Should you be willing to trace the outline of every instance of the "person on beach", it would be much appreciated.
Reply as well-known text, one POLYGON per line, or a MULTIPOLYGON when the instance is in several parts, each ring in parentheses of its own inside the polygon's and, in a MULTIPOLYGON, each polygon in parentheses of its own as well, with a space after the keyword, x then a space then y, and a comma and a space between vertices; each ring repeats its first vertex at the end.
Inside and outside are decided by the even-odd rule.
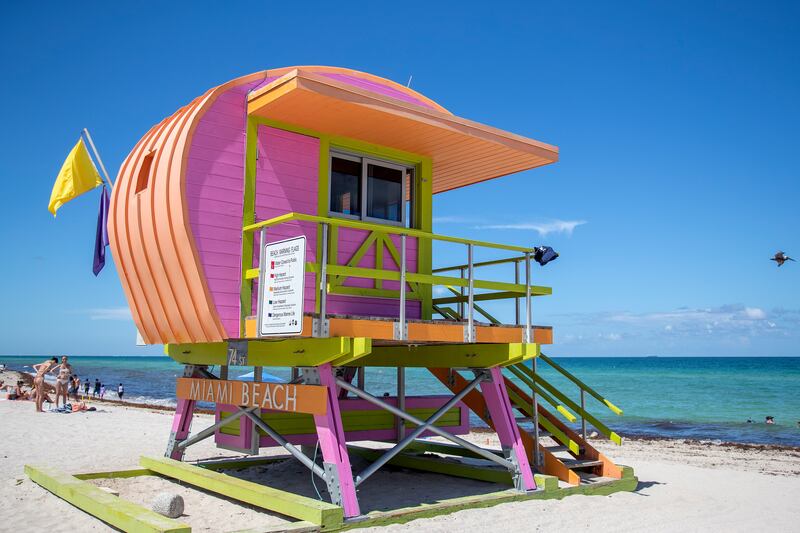
POLYGON ((46 374, 52 372, 58 365, 58 359, 55 357, 52 358, 42 363, 33 365, 36 374, 34 378, 34 382, 36 398, 36 412, 44 412, 42 408, 43 403, 47 395, 44 389, 44 378, 46 374))
POLYGON ((124 388, 122 383, 119 383, 117 390, 118 398, 121 401, 123 397, 124 393, 124 388))
POLYGON ((101 382, 100 384, 99 379, 95 379, 94 387, 92 395, 93 399, 99 396, 100 392, 101 382))
POLYGON ((90 386, 90 382, 88 377, 84 383, 84 395, 88 397, 89 396, 90 386))
POLYGON ((27 400, 32 399, 29 393, 23 389, 24 382, 21 380, 19 380, 14 388, 10 390, 7 394, 7 399, 16 401, 27 400))
POLYGON ((101 384, 101 386, 99 396, 100 400, 103 400, 106 392, 106 388, 104 384, 101 384))
POLYGON ((56 409, 58 406, 60 397, 63 401, 63 404, 66 405, 68 398, 68 390, 73 371, 71 366, 68 362, 68 356, 62 356, 60 365, 57 368, 57 376, 55 389, 56 403, 56 409))
POLYGON ((775 424, 774 423, 774 417, 772 416, 766 416, 765 423, 769 425, 775 424))
POLYGON ((81 382, 80 378, 76 375, 72 377, 70 390, 69 391, 74 401, 78 401, 81 382))

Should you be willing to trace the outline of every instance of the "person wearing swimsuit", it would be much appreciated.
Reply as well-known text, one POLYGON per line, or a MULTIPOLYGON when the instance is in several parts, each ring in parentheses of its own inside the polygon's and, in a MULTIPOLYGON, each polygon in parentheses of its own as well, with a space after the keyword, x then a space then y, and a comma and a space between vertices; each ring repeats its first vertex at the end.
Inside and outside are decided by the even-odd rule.
POLYGON ((36 412, 44 412, 42 408, 44 400, 47 395, 44 389, 44 376, 48 373, 53 371, 58 365, 58 360, 56 357, 52 357, 51 359, 39 364, 33 365, 33 369, 37 372, 34 378, 34 383, 36 391, 36 412))
POLYGON ((68 391, 73 371, 71 366, 68 362, 68 356, 62 356, 61 363, 58 367, 58 372, 55 390, 56 396, 56 407, 58 408, 59 397, 63 399, 63 404, 66 405, 68 398, 68 391))

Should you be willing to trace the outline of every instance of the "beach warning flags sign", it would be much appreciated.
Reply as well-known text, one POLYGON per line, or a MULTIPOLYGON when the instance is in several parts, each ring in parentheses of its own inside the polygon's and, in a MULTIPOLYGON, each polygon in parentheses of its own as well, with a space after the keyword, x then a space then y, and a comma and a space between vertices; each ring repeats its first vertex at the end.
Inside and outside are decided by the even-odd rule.
POLYGON ((52 189, 48 210, 55 216, 57 211, 61 206, 80 195, 102 184, 102 179, 91 159, 82 137, 70 152, 63 164, 52 189))

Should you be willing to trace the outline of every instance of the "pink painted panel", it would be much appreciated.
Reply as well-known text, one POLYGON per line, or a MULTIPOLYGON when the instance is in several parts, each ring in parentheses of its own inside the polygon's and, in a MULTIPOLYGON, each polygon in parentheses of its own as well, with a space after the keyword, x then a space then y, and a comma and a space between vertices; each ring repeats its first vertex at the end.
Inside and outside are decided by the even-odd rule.
MULTIPOLYGON (((317 211, 319 160, 319 139, 267 126, 259 126, 258 131, 258 159, 256 171, 256 195, 255 202, 256 220, 266 220, 291 212, 297 212, 315 215, 317 211)), ((267 229, 267 241, 272 242, 305 234, 307 240, 306 261, 316 261, 317 232, 315 223, 291 222, 267 229)), ((314 273, 306 273, 304 290, 305 312, 314 312, 314 273)), ((260 236, 256 235, 254 250, 254 264, 258 264, 258 251, 260 247, 260 236)), ((257 310, 258 283, 254 282, 252 309, 257 310)))
POLYGON ((188 154, 185 186, 190 225, 212 299, 228 336, 237 337, 239 329, 239 294, 241 259, 241 231, 243 215, 245 135, 246 127, 246 92, 264 80, 232 88, 218 96, 197 125, 188 154))
POLYGON ((346 74, 338 73, 323 73, 321 75, 337 80, 372 92, 415 104, 421 106, 433 109, 435 108, 423 100, 406 93, 388 85, 346 74))

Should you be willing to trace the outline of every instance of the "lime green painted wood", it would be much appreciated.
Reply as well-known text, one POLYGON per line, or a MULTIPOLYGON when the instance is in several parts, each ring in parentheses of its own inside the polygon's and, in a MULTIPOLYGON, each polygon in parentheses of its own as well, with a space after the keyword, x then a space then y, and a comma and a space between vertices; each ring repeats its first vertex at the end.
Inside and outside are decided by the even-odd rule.
POLYGON ((329 362, 334 366, 348 366, 357 360, 371 353, 372 349, 372 339, 363 337, 355 337, 351 339, 351 349, 349 353, 329 362))
MULTIPOLYGON (((426 233, 432 233, 432 184, 433 180, 432 163, 431 158, 424 158, 419 163, 415 177, 416 196, 414 206, 414 218, 415 228, 426 233)), ((417 273, 425 275, 432 275, 432 242, 427 239, 418 239, 417 246, 417 273)), ((426 320, 432 319, 432 287, 421 283, 418 289, 422 301, 421 310, 421 319, 426 320)))
MULTIPOLYGON (((357 267, 370 247, 376 242, 380 235, 376 232, 372 231, 365 239, 344 266, 357 267)), ((336 286, 341 284, 346 278, 345 276, 334 276, 330 283, 331 286, 336 286)), ((332 253, 330 257, 335 257, 332 253)))
MULTIPOLYGON (((248 340, 248 366, 319 366, 351 353, 353 349, 352 337, 332 337, 328 338, 297 338, 274 341, 248 340)), ((165 346, 165 353, 178 362, 185 364, 227 365, 227 343, 219 343, 169 344, 165 346)), ((365 347, 362 342, 360 350, 365 347)))
POLYGON ((239 459, 230 459, 195 462, 196 466, 215 471, 226 470, 240 470, 256 466, 260 466, 283 461, 288 459, 292 459, 292 455, 278 455, 266 457, 246 457, 239 459))
POLYGON ((526 385, 530 388, 533 388, 537 395, 549 403, 565 418, 570 422, 577 422, 577 417, 570 412, 559 402, 543 390, 540 386, 533 383, 529 377, 518 368, 514 366, 508 366, 507 368, 526 385))
POLYGON ((141 476, 156 475, 155 473, 147 469, 127 469, 129 470, 112 471, 96 472, 76 474, 72 475, 76 478, 81 480, 100 479, 114 479, 138 477, 141 476))
MULTIPOLYGON (((474 294, 474 301, 485 301, 505 299, 521 298, 525 293, 525 284, 506 284, 512 287, 508 290, 503 290, 502 292, 481 294, 474 294)), ((459 296, 446 296, 434 299, 433 303, 437 305, 453 304, 468 301, 468 296, 459 296)), ((531 292, 532 296, 542 296, 552 294, 552 289, 548 287, 536 286, 531 286, 531 292)), ((453 285, 468 287, 468 281, 464 280, 453 285)), ((461 278, 448 278, 453 279, 461 280, 461 278)))
POLYGON ((620 446, 622 443, 621 437, 588 412, 584 410, 555 387, 540 376, 533 373, 532 370, 523 365, 516 366, 523 371, 537 383, 543 387, 554 396, 565 404, 580 416, 582 416, 590 423, 601 433, 620 446))
MULTIPOLYGON (((436 453, 455 456, 479 459, 484 459, 484 457, 472 451, 455 444, 424 439, 415 439, 406 449, 407 452, 418 451, 436 453)), ((493 452, 502 457, 502 452, 495 450, 487 450, 493 452)))
MULTIPOLYGON (((473 263, 473 267, 477 268, 485 266, 492 266, 509 263, 524 262, 525 255, 494 260, 478 262, 473 263)), ((468 268, 468 264, 461 264, 450 266, 437 268, 432 271, 435 273, 453 271, 459 271, 468 268)))
MULTIPOLYGON (((401 265, 401 260, 400 253, 389 236, 384 234, 380 236, 386 249, 389 253, 392 259, 399 269, 401 265)), ((415 292, 417 289, 417 284, 408 281, 408 275, 414 273, 406 272, 407 284, 412 292, 415 292)))
POLYGON ((326 528, 343 524, 343 511, 341 507, 299 495, 255 483, 164 457, 156 458, 143 456, 139 459, 141 465, 160 474, 233 499, 275 512, 314 523, 326 528))
POLYGON ((623 416, 623 411, 606 398, 601 395, 595 390, 587 385, 572 374, 559 365, 549 357, 541 353, 541 359, 547 363, 553 368, 598 400, 608 407, 611 411, 620 416, 623 416))
POLYGON ((351 366, 427 367, 456 368, 489 368, 508 363, 518 358, 529 359, 537 356, 539 352, 539 344, 514 343, 504 344, 496 344, 445 344, 414 346, 373 346, 371 354, 356 361, 351 366))
POLYGON ((149 533, 153 532, 186 533, 191 531, 190 526, 163 516, 143 507, 105 492, 90 483, 48 467, 41 466, 25 465, 24 470, 29 479, 78 508, 121 530, 132 533, 149 533))
MULTIPOLYGON (((255 223, 255 200, 257 153, 257 123, 248 117, 246 129, 246 146, 243 206, 243 227, 255 223)), ((241 270, 242 270, 240 294, 240 336, 244 337, 246 317, 252 314, 252 278, 247 275, 252 268, 254 244, 254 233, 243 233, 242 240, 241 270)))
MULTIPOLYGON (((358 431, 392 429, 396 427, 397 419, 389 412, 382 410, 347 410, 341 412, 342 422, 345 431, 358 431)), ((316 429, 312 415, 299 413, 265 412, 260 415, 263 420, 279 433, 286 435, 291 435, 315 433, 316 429)), ((447 411, 435 424, 438 427, 450 427, 459 426, 461 419, 461 407, 456 406, 447 411)), ((413 415, 423 420, 428 418, 437 410, 434 408, 415 408, 407 410, 413 415)), ((239 425, 238 420, 223 426, 220 431, 225 434, 234 435, 239 435, 239 425)), ((224 410, 220 415, 223 420, 233 413, 224 410)), ((415 428, 416 424, 406 421, 406 427, 415 428)), ((264 435, 260 428, 259 433, 264 435)))
POLYGON ((396 226, 390 226, 349 219, 316 216, 291 212, 274 218, 248 225, 243 227, 243 232, 254 232, 263 227, 269 227, 291 221, 301 221, 323 223, 356 229, 372 231, 379 231, 399 235, 405 235, 422 239, 433 240, 464 244, 472 244, 476 246, 518 252, 534 252, 532 248, 522 247, 461 238, 436 234, 430 232, 396 226))
MULTIPOLYGON (((365 287, 354 287, 341 285, 333 287, 329 283, 328 288, 329 294, 340 294, 354 296, 373 297, 390 298, 397 299, 399 296, 399 290, 380 289, 365 287)), ((419 294, 413 291, 406 292, 406 300, 419 300, 420 298, 419 294)), ((382 280, 374 280, 377 282, 382 280)))

